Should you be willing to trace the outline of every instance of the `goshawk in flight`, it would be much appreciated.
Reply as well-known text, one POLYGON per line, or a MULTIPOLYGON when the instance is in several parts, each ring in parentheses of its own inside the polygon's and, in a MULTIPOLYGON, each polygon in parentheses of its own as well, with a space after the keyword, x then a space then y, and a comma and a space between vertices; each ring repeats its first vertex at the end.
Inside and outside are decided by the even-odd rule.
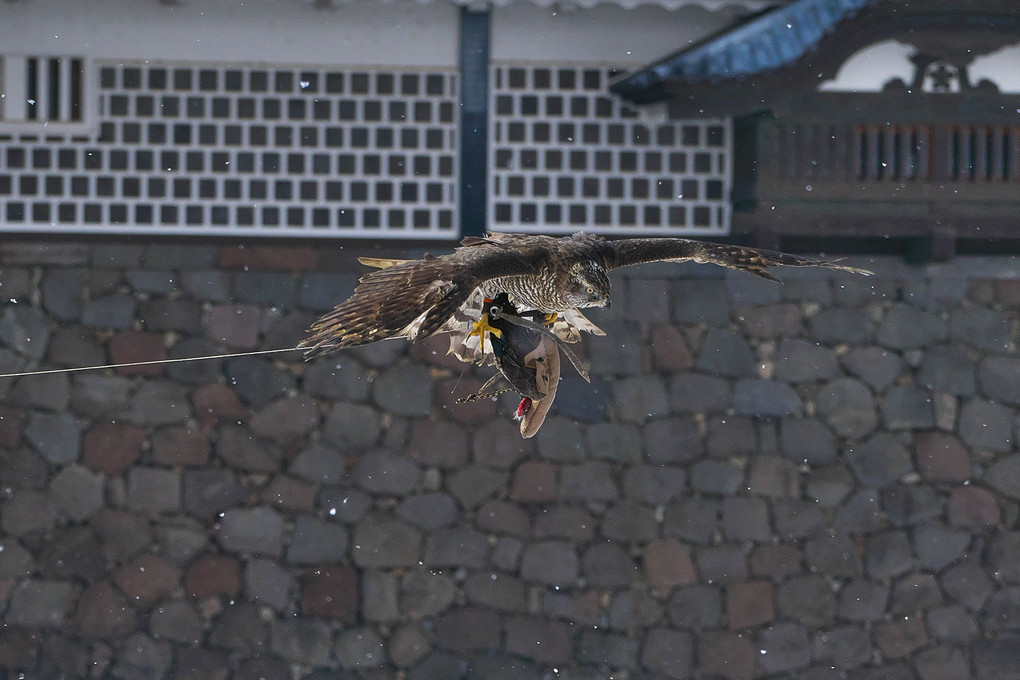
MULTIPOLYGON (((814 260, 765 250, 678 238, 636 238, 611 241, 581 232, 565 237, 494 233, 484 237, 468 237, 452 253, 415 260, 360 258, 361 263, 380 268, 363 276, 353 295, 316 321, 310 329, 311 335, 301 343, 308 357, 389 338, 405 337, 413 341, 446 331, 451 336, 451 352, 464 361, 495 362, 487 335, 493 335, 486 307, 504 293, 515 318, 540 317, 532 330, 544 328, 558 339, 576 343, 582 331, 604 334, 578 311, 585 307, 606 307, 610 300, 609 272, 620 267, 658 261, 709 263, 744 271, 768 280, 777 281, 766 269, 773 266, 822 267, 862 274, 871 272, 830 261, 814 260)), ((555 344, 545 347, 545 356, 555 352, 555 344)))

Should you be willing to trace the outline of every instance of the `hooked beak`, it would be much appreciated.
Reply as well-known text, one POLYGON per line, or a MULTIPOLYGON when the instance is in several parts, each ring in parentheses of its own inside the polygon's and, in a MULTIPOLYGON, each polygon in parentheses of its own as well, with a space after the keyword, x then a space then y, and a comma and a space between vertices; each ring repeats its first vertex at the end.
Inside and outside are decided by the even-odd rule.
POLYGON ((605 309, 609 309, 611 306, 611 299, 608 295, 602 300, 601 307, 605 309))

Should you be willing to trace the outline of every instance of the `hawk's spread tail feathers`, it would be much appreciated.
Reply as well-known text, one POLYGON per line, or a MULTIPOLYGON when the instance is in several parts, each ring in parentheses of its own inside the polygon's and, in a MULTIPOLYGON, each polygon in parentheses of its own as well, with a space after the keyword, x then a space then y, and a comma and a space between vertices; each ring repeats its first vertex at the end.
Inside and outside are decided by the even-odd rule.
POLYGON ((353 295, 314 323, 310 329, 311 335, 302 341, 298 347, 305 349, 308 357, 389 338, 406 337, 413 339, 430 335, 438 330, 462 303, 471 291, 464 291, 453 281, 444 278, 430 268, 427 261, 388 262, 379 270, 365 275, 353 295))

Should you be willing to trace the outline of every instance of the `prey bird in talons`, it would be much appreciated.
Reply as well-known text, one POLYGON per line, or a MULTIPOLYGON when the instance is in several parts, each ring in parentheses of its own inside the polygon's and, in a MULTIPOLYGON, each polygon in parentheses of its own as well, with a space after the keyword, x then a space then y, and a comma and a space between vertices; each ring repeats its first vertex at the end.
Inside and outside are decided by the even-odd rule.
POLYGON ((505 293, 519 315, 542 315, 542 322, 558 339, 576 343, 582 331, 603 335, 579 310, 610 305, 610 271, 621 267, 658 261, 691 262, 714 264, 746 272, 774 282, 779 280, 767 270, 772 267, 822 267, 866 275, 872 272, 825 260, 818 260, 751 248, 679 238, 638 238, 611 240, 580 232, 567 237, 495 233, 482 237, 468 237, 451 253, 414 260, 361 258, 362 263, 379 269, 363 276, 353 295, 316 321, 301 346, 309 357, 385 339, 403 337, 413 341, 443 332, 451 334, 450 352, 465 362, 493 362, 486 303, 505 293))

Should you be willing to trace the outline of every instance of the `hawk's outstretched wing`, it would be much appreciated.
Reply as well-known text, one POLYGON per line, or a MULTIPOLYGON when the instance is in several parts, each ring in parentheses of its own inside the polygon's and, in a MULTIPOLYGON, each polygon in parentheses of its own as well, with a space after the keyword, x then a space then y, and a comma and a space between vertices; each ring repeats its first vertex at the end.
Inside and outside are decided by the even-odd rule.
POLYGON ((490 239, 468 238, 464 245, 445 255, 414 260, 367 258, 363 263, 380 268, 363 276, 353 295, 316 321, 310 329, 311 335, 300 344, 309 356, 389 338, 406 337, 412 340, 436 333, 467 302, 478 287, 490 279, 534 275, 546 264, 557 239, 541 236, 502 235, 490 239))
POLYGON ((598 237, 580 233, 561 238, 516 234, 491 234, 485 238, 469 237, 450 254, 416 260, 365 258, 362 263, 380 268, 363 276, 353 295, 317 321, 310 329, 311 335, 301 343, 308 356, 394 337, 421 338, 442 331, 450 332, 453 340, 451 350, 463 360, 475 361, 486 358, 484 348, 472 343, 473 322, 481 318, 483 297, 503 292, 523 299, 539 290, 554 302, 530 303, 523 309, 542 309, 561 313, 552 331, 563 340, 576 341, 580 330, 599 332, 572 304, 563 304, 562 286, 570 284, 569 274, 579 262, 591 268, 605 284, 587 284, 593 305, 608 299, 609 291, 605 272, 619 267, 655 261, 689 261, 714 264, 740 270, 771 280, 778 280, 765 269, 775 266, 823 267, 861 274, 871 273, 833 261, 813 260, 771 251, 678 238, 641 238, 606 241, 598 237), (596 292, 594 285, 606 288, 596 292))
POLYGON ((699 263, 713 264, 749 273, 771 281, 779 280, 765 269, 775 266, 808 267, 821 267, 871 276, 870 271, 840 264, 836 261, 808 259, 773 251, 679 238, 636 238, 606 242, 604 253, 607 269, 611 270, 620 267, 658 261, 691 261, 699 263))

